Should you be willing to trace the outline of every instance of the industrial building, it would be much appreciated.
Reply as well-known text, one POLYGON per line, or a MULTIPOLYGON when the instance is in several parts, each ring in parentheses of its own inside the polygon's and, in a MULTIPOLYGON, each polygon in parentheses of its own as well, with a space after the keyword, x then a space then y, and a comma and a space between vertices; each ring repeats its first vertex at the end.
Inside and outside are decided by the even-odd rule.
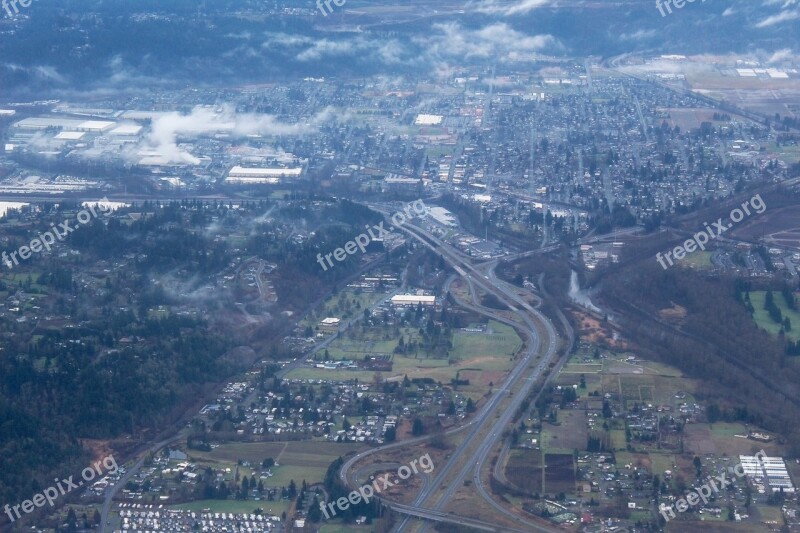
POLYGON ((430 307, 435 305, 435 296, 431 295, 419 295, 406 294, 402 295, 396 295, 391 298, 392 305, 400 307, 421 305, 424 307, 430 307))
POLYGON ((297 178, 301 176, 303 171, 303 167, 285 168, 250 168, 242 167, 237 165, 230 170, 224 183, 235 184, 275 184, 279 183, 281 179, 290 177, 297 178))
POLYGON ((745 456, 743 455, 739 457, 742 468, 746 474, 762 493, 767 485, 773 492, 777 492, 782 489, 785 493, 794 493, 795 489, 783 458, 777 457, 745 456))

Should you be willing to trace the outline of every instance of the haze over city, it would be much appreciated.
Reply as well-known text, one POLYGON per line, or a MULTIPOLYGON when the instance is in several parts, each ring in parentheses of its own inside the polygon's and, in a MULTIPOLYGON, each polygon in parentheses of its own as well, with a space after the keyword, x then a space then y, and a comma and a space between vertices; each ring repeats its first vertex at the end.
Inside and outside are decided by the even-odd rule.
POLYGON ((80 532, 587 532, 800 531, 800 430, 800 275, 800 5, 794 0, 482 0, 390 2, 386 0, 135 0, 7 0, 0 3, 0 479, 0 531, 80 532))

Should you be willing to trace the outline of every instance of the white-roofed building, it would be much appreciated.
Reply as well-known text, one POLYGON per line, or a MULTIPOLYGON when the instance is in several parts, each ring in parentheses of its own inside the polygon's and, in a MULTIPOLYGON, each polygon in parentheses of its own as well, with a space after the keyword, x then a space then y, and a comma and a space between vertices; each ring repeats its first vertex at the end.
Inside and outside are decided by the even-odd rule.
POLYGON ((77 131, 62 131, 55 136, 55 140, 61 140, 76 141, 81 139, 85 136, 85 132, 77 131))
POLYGON ((457 225, 456 217, 450 212, 446 209, 442 207, 437 206, 433 206, 428 209, 428 214, 438 223, 445 226, 452 227, 456 227, 457 225))
POLYGON ((782 490, 787 493, 794 493, 795 489, 783 458, 778 457, 756 456, 740 456, 740 462, 742 469, 748 477, 755 478, 765 478, 771 490, 775 492, 782 490))
POLYGON ((434 126, 442 124, 444 116, 439 115, 421 114, 416 117, 415 122, 416 125, 429 126, 434 126))
POLYGON ((143 126, 135 124, 124 124, 117 127, 110 131, 110 135, 115 136, 135 136, 139 135, 143 128, 143 126))
POLYGON ((303 172, 303 167, 285 168, 281 167, 265 168, 264 167, 254 168, 242 167, 237 165, 230 170, 225 181, 226 183, 243 184, 269 184, 278 183, 281 178, 287 178, 291 177, 296 178, 301 176, 303 172))
POLYGON ((99 133, 107 131, 117 124, 115 122, 105 121, 88 120, 80 123, 76 128, 77 131, 81 131, 99 133))
POLYGON ((392 305, 401 307, 422 305, 424 307, 429 307, 435 305, 435 296, 431 295, 419 295, 406 294, 402 295, 396 295, 391 298, 392 305))

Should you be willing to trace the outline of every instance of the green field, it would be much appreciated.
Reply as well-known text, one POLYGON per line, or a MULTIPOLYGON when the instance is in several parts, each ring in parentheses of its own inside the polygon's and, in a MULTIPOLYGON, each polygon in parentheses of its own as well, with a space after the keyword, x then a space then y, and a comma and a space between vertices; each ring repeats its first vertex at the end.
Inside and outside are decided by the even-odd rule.
POLYGON ((711 252, 699 250, 686 255, 683 259, 678 261, 678 265, 699 269, 710 269, 714 267, 711 261, 712 254, 711 252))
POLYGON ((330 370, 311 368, 297 368, 288 373, 284 379, 324 380, 345 381, 356 379, 360 381, 371 381, 375 373, 368 371, 346 370, 330 370))
POLYGON ((580 364, 568 363, 563 369, 561 373, 564 374, 590 374, 599 373, 604 369, 602 364, 580 364))
POLYGON ((624 430, 612 430, 608 433, 610 433, 612 444, 615 450, 624 450, 627 448, 627 444, 624 430))
POLYGON ((239 459, 260 464, 264 459, 270 457, 276 459, 279 463, 280 455, 288 444, 282 442, 274 443, 226 443, 208 452, 195 450, 189 450, 188 453, 191 459, 205 460, 210 462, 227 463, 231 463, 235 464, 239 459))
POLYGON ((188 503, 171 506, 169 508, 201 512, 205 509, 211 509, 211 512, 228 513, 240 514, 241 513, 252 513, 259 508, 263 509, 266 514, 280 516, 282 512, 286 511, 291 502, 287 501, 270 501, 262 500, 258 501, 248 500, 244 501, 228 500, 200 500, 188 503))
POLYGON ((780 155, 787 163, 791 164, 800 161, 800 146, 782 146, 778 147, 775 143, 769 143, 768 148, 770 151, 780 155))
POLYGON ((320 321, 324 318, 329 317, 335 317, 340 318, 343 322, 363 314, 363 311, 387 296, 387 293, 356 291, 346 290, 338 293, 327 298, 321 308, 316 309, 300 322, 299 326, 304 329, 309 326, 316 332, 320 321))
MULTIPOLYGON (((772 320, 764 307, 766 295, 766 291, 754 291, 750 293, 750 300, 754 309, 754 318, 759 328, 764 329, 771 334, 777 336, 782 326, 772 320)), ((780 291, 773 291, 773 298, 775 303, 781 311, 783 317, 788 317, 791 323, 792 329, 786 333, 786 338, 796 341, 800 340, 800 313, 788 309, 786 302, 780 291)))
POLYGON ((456 147, 452 146, 434 145, 426 147, 425 153, 428 158, 439 158, 448 155, 453 155, 456 147))
POLYGON ((652 466, 652 471, 659 475, 663 475, 663 472, 669 470, 673 470, 677 460, 675 456, 671 454, 650 453, 649 456, 652 466))
MULTIPOLYGON (((454 332, 449 359, 426 357, 424 353, 403 355, 393 354, 393 372, 383 372, 383 379, 399 379, 406 375, 410 378, 431 378, 438 382, 448 383, 458 375, 460 379, 470 380, 470 385, 460 385, 458 391, 476 399, 483 395, 490 383, 500 383, 506 373, 514 365, 514 357, 522 347, 522 341, 513 328, 491 320, 485 332, 468 332, 460 330, 454 332)), ((328 348, 329 357, 336 360, 345 359, 361 360, 364 355, 376 353, 393 353, 399 342, 399 335, 392 334, 390 339, 390 328, 372 328, 364 330, 357 326, 351 329, 353 337, 349 333, 333 341, 328 348)), ((331 370, 305 367, 296 369, 287 374, 286 379, 304 379, 345 381, 354 379, 371 382, 376 372, 343 369, 331 370)), ((400 332, 406 343, 419 340, 418 329, 403 328, 400 332)))
MULTIPOLYGON (((363 450, 366 446, 353 443, 333 443, 315 441, 287 442, 270 443, 232 443, 224 444, 210 452, 190 451, 190 457, 199 463, 211 465, 217 468, 228 467, 234 470, 239 460, 247 461, 260 471, 261 462, 267 458, 273 458, 279 465, 270 469, 273 476, 263 480, 266 485, 271 487, 280 486, 287 486, 292 479, 299 485, 304 480, 309 484, 322 482, 328 467, 334 460, 349 453, 363 450)), ((252 473, 252 468, 240 468, 240 473, 249 477, 252 473)))
POLYGON ((522 346, 522 340, 511 327, 495 321, 490 321, 487 326, 487 331, 491 330, 492 334, 470 333, 458 330, 454 335, 452 353, 462 360, 486 355, 504 355, 511 356, 516 354, 522 346))
POLYGON ((348 524, 326 523, 319 530, 320 533, 340 533, 361 532, 368 533, 374 531, 374 525, 367 525, 357 526, 353 524, 348 524))
POLYGON ((736 435, 748 435, 748 429, 742 423, 734 423, 716 422, 716 423, 709 425, 712 435, 717 438, 732 438, 736 435))

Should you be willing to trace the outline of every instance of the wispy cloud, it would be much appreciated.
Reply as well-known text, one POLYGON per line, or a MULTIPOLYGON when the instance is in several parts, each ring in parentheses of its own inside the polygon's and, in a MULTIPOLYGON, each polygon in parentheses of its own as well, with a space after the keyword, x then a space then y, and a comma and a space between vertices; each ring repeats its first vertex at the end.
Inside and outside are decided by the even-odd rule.
POLYGON ((467 29, 456 23, 444 23, 434 25, 435 34, 425 39, 422 43, 427 49, 428 53, 440 58, 493 58, 505 62, 530 60, 535 53, 552 46, 559 46, 557 40, 550 35, 528 35, 516 30, 504 23, 495 23, 476 30, 467 29))
POLYGON ((476 10, 483 13, 498 14, 505 16, 509 16, 525 14, 539 8, 550 6, 556 4, 555 0, 518 0, 510 3, 502 0, 485 0, 477 3, 476 10))

